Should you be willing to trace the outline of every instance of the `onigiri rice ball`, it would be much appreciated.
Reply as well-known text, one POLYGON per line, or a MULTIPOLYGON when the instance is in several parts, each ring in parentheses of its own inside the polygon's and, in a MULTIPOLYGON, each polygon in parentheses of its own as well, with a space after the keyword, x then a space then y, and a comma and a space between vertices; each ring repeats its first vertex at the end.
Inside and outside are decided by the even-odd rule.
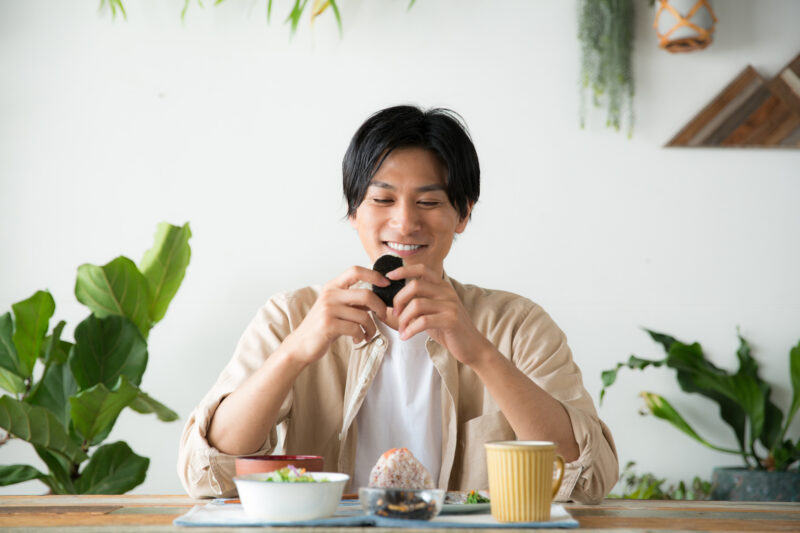
POLYGON ((369 487, 413 489, 426 489, 435 488, 432 476, 421 462, 419 462, 407 448, 395 448, 387 451, 380 457, 371 471, 369 481, 369 487))

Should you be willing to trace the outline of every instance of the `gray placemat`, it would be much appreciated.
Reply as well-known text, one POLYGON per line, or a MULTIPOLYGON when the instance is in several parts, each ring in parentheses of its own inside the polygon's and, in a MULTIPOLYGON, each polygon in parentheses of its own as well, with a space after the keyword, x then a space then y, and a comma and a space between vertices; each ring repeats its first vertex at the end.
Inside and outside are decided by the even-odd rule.
POLYGON ((554 503, 551 507, 551 520, 546 522, 502 523, 496 521, 491 514, 457 514, 439 515, 431 521, 395 519, 365 514, 358 503, 346 500, 341 502, 335 514, 330 517, 309 521, 273 522, 250 518, 245 512, 241 504, 224 503, 224 500, 215 500, 205 505, 198 505, 174 520, 173 524, 180 526, 201 526, 205 527, 224 526, 235 527, 258 526, 331 527, 388 527, 418 529, 444 528, 577 528, 580 524, 560 505, 554 503))

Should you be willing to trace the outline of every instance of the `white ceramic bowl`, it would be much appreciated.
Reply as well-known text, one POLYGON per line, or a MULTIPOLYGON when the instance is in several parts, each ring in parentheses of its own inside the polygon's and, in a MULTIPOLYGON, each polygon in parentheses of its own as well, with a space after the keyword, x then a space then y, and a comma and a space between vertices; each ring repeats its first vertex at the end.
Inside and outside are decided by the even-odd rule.
POLYGON ((264 481, 271 475, 264 472, 233 477, 245 512, 253 518, 272 522, 283 522, 311 520, 327 517, 334 514, 340 501, 345 486, 349 479, 348 475, 339 473, 314 472, 306 474, 317 480, 326 478, 328 482, 272 482, 264 481))

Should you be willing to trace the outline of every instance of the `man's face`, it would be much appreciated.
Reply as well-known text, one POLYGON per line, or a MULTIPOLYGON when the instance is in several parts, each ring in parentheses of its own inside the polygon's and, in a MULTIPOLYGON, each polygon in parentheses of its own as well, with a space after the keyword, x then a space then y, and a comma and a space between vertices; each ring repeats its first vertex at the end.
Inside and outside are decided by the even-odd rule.
POLYGON ((468 220, 468 215, 462 219, 448 199, 445 186, 446 169, 433 153, 421 148, 402 148, 391 152, 371 181, 364 199, 350 219, 351 224, 358 232, 362 245, 372 261, 385 254, 392 254, 402 257, 406 264, 424 264, 438 273, 443 273, 443 262, 449 251, 455 234, 463 232, 468 220))

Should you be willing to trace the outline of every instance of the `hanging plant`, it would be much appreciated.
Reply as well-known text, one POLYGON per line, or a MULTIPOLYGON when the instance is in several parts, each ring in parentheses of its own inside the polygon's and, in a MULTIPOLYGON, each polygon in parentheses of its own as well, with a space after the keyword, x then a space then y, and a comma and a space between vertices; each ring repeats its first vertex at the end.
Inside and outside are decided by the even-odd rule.
POLYGON ((632 134, 633 120, 633 112, 632 105, 634 92, 632 68, 632 58, 634 11, 633 0, 579 0, 579 30, 578 35, 581 45, 581 79, 580 122, 582 129, 585 125, 587 109, 586 102, 586 91, 591 90, 594 107, 605 107, 607 112, 606 125, 619 131, 624 122, 629 138, 632 134))
MULTIPOLYGON (((335 17, 340 34, 342 33, 342 24, 340 11, 336 0, 293 0, 293 5, 284 23, 290 24, 290 35, 294 35, 296 31, 302 16, 307 6, 311 3, 311 9, 310 22, 312 26, 316 17, 320 15, 330 7, 335 17)), ((99 10, 107 8, 111 11, 112 18, 116 18, 117 12, 121 13, 124 19, 128 18, 122 0, 100 0, 99 10)), ((266 16, 268 23, 271 19, 273 0, 266 0, 266 16)), ((184 0, 184 5, 181 11, 181 18, 184 19, 191 0, 184 0)), ((409 10, 417 0, 410 0, 408 7, 409 10)), ((218 5, 225 0, 214 0, 214 6, 218 5)), ((203 6, 202 1, 197 0, 198 5, 203 6)))

